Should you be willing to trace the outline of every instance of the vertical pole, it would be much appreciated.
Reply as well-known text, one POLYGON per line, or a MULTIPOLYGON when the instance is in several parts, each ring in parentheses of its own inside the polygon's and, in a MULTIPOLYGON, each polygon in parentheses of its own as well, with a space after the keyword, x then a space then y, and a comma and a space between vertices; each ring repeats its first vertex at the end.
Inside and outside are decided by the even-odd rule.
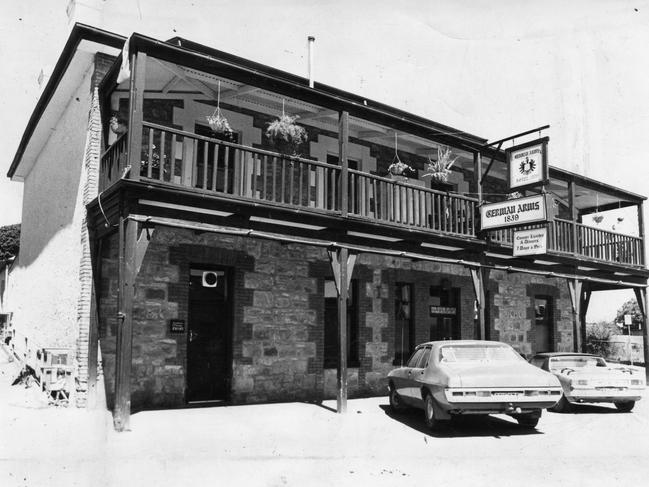
POLYGON ((135 261, 137 238, 137 222, 128 220, 122 215, 120 216, 119 229, 118 315, 115 386, 114 427, 118 431, 129 430, 130 426, 131 393, 130 388, 132 353, 132 315, 136 276, 135 261))
POLYGON ((577 352, 581 351, 581 344, 582 340, 581 333, 581 318, 582 314, 580 309, 582 304, 582 281, 575 278, 573 279, 568 279, 569 292, 572 306, 573 322, 573 351, 577 352))
POLYGON ((345 413, 347 409, 347 321, 348 277, 348 270, 347 266, 348 258, 348 248, 342 248, 337 252, 339 268, 340 286, 338 300, 338 342, 339 348, 337 374, 337 413, 345 413))
POLYGON ((572 246, 571 250, 573 254, 577 255, 579 253, 578 230, 577 222, 578 216, 578 211, 575 202, 575 184, 574 180, 570 180, 568 187, 569 209, 571 216, 572 233, 571 242, 572 246))
POLYGON ((478 200, 478 206, 482 203, 483 196, 482 198, 482 161, 480 152, 474 152, 474 183, 476 187, 477 198, 478 200))
POLYGON ((478 340, 486 340, 485 306, 484 275, 481 268, 470 268, 475 292, 478 312, 479 332, 478 340))
POLYGON ((641 288, 634 288, 635 295, 643 317, 642 323, 643 351, 647 382, 649 382, 649 329, 648 331, 649 324, 648 311, 649 303, 647 300, 647 287, 641 288))
POLYGON ((341 168, 340 184, 339 188, 340 192, 341 210, 341 215, 344 219, 347 215, 349 207, 348 194, 348 148, 349 126, 349 115, 347 111, 340 111, 339 116, 339 161, 341 168))
POLYGON ((637 258, 636 262, 641 265, 644 265, 645 261, 645 234, 644 221, 643 204, 644 203, 640 202, 637 207, 638 217, 638 222, 639 236, 641 240, 640 247, 638 250, 640 254, 637 258))
MULTIPOLYGON (((128 139, 128 154, 129 164, 131 168, 129 178, 136 180, 140 178, 140 167, 142 143, 143 101, 145 86, 146 64, 147 57, 146 53, 136 52, 131 55, 131 72, 129 102, 130 107, 129 116, 128 139)), ((160 161, 160 171, 162 171, 164 165, 164 161, 160 161)), ((160 148, 161 153, 164 148, 160 148)))
POLYGON ((581 340, 581 348, 576 351, 584 352, 585 348, 584 344, 586 336, 586 317, 590 300, 592 294, 591 290, 586 288, 589 284, 584 285, 582 281, 582 291, 580 299, 579 318, 580 328, 579 328, 581 340))
POLYGON ((88 339, 88 359, 87 409, 93 409, 96 405, 97 363, 98 347, 98 314, 97 291, 97 285, 99 281, 98 271, 99 267, 99 260, 101 252, 101 239, 98 243, 94 236, 94 232, 89 230, 90 240, 89 244, 91 255, 91 267, 92 271, 89 326, 88 339))

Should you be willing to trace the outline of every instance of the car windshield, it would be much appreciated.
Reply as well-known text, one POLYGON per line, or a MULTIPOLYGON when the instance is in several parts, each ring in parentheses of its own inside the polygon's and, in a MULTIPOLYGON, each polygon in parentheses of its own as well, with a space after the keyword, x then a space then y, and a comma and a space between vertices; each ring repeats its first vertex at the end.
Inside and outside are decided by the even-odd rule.
POLYGON ((524 359, 512 348, 505 346, 465 345, 454 345, 452 346, 443 346, 440 350, 440 358, 441 362, 454 363, 481 362, 505 362, 520 361, 524 359))
POLYGON ((559 371, 565 368, 570 368, 574 369, 579 368, 606 367, 606 363, 602 358, 589 356, 563 356, 559 357, 554 357, 550 358, 549 367, 551 371, 559 371))

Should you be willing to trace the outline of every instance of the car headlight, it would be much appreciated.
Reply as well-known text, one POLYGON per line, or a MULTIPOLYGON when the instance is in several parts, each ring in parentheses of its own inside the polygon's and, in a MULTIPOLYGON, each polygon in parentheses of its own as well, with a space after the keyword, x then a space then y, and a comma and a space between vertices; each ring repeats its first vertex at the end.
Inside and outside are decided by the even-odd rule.
POLYGON ((643 385, 643 384, 642 380, 638 379, 632 379, 631 381, 631 385, 634 386, 639 386, 643 385))

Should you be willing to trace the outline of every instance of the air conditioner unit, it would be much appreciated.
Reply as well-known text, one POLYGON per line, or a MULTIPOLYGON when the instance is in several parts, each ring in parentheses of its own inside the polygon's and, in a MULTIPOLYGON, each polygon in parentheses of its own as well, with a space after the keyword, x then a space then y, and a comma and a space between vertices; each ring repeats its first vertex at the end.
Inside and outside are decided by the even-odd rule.
POLYGON ((218 279, 219 273, 214 271, 203 271, 202 276, 202 286, 204 287, 213 288, 217 287, 218 283, 218 279))

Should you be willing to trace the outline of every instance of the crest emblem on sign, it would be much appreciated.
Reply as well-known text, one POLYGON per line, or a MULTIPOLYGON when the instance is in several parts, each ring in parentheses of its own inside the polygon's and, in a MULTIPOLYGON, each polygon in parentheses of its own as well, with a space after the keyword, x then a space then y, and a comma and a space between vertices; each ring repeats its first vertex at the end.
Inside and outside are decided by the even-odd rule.
POLYGON ((519 170, 521 174, 527 175, 531 173, 535 170, 536 164, 536 162, 528 157, 527 158, 526 156, 525 161, 521 162, 519 166, 519 170))

